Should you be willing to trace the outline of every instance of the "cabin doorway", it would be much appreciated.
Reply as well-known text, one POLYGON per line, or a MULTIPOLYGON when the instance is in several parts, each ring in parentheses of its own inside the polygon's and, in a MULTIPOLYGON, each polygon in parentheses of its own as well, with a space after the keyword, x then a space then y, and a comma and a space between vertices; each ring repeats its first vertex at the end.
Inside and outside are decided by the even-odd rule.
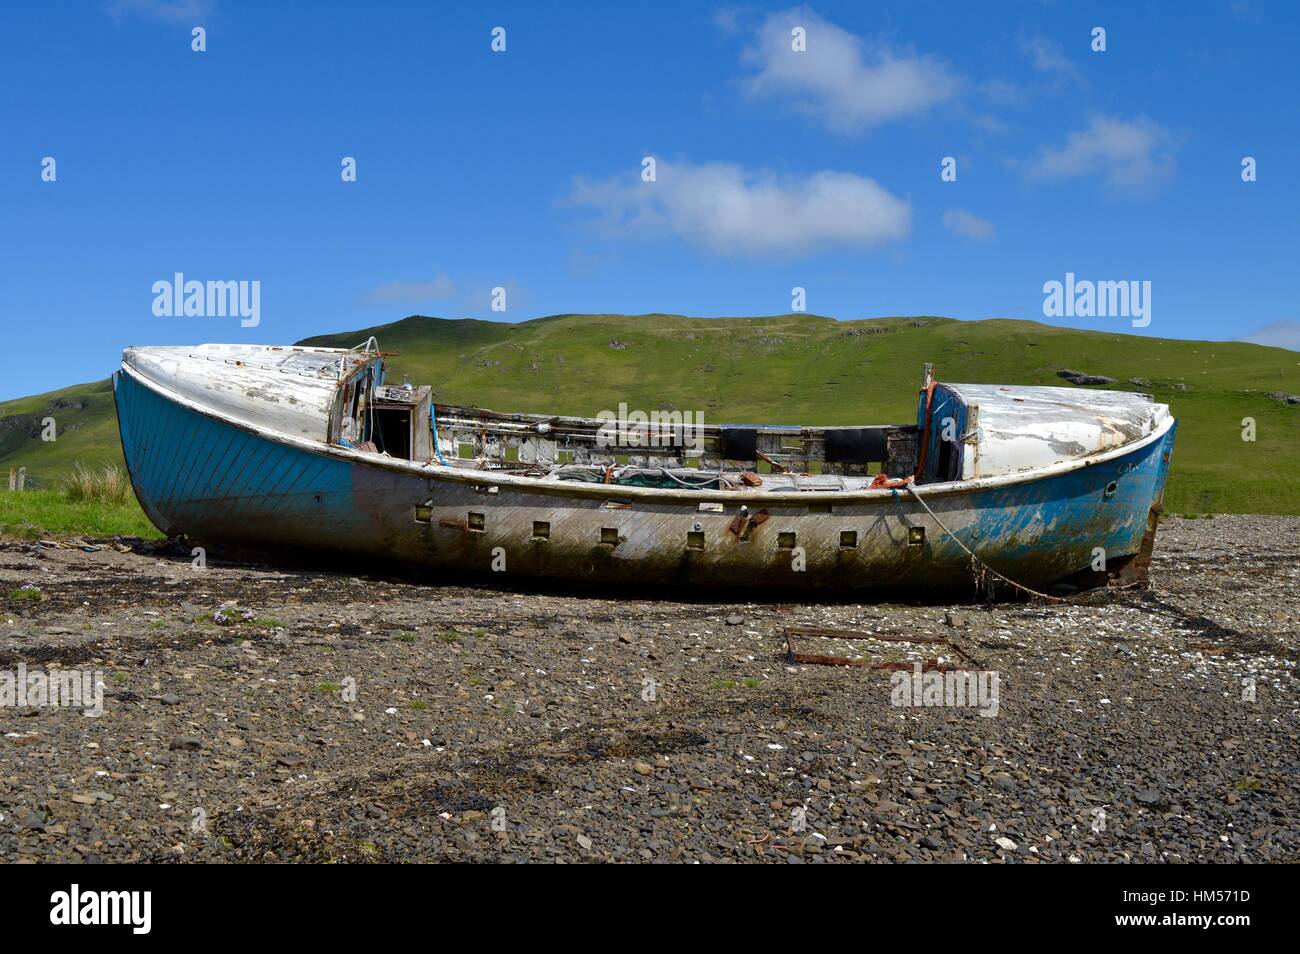
POLYGON ((412 407, 386 407, 375 405, 373 412, 373 430, 371 438, 378 450, 394 458, 408 460, 412 459, 412 434, 411 429, 412 407))
POLYGON ((954 473, 954 444, 946 440, 941 440, 939 447, 939 456, 935 479, 939 481, 948 481, 957 479, 958 475, 954 473))

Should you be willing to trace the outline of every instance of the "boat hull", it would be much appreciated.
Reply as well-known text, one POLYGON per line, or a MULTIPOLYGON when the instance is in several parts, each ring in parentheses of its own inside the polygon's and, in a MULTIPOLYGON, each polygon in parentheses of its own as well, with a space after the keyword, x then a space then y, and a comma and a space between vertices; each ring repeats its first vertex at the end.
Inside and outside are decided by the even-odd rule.
POLYGON ((998 572, 1029 587, 1043 588, 1095 567, 1100 553, 1111 570, 1141 557, 1153 509, 1158 511, 1174 442, 1175 426, 1123 453, 1087 466, 1021 480, 919 488, 925 506, 906 490, 850 494, 804 493, 799 500, 738 492, 686 495, 548 481, 492 481, 491 475, 453 476, 448 469, 370 460, 281 440, 174 400, 121 371, 114 378, 123 451, 139 502, 159 530, 203 542, 259 547, 310 556, 328 553, 386 560, 451 571, 517 575, 590 583, 738 587, 847 593, 972 594, 972 561, 955 537, 998 572))

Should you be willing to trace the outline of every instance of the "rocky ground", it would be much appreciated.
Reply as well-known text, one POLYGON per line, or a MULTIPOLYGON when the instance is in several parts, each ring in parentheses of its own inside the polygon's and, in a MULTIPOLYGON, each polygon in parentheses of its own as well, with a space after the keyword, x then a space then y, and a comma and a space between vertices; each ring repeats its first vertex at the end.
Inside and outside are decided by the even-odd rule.
POLYGON ((0 673, 102 672, 103 715, 38 705, 0 707, 0 861, 759 861, 1294 862, 1300 852, 1300 682, 1300 518, 1224 517, 1166 523, 1159 539, 1151 587, 1073 603, 958 606, 684 602, 460 585, 216 561, 196 570, 185 551, 0 544, 0 673), (805 637, 800 652, 842 652, 901 666, 922 658, 998 675, 996 706, 897 706, 891 669, 789 664, 783 632, 788 627, 840 627, 894 638, 849 642, 805 637))

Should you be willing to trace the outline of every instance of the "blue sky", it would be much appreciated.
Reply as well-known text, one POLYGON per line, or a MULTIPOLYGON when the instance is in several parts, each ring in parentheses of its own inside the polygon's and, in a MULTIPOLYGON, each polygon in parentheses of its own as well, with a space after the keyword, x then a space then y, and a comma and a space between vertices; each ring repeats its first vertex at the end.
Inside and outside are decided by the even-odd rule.
POLYGON ((516 321, 561 312, 673 312, 707 316, 788 313, 794 286, 806 288, 807 310, 843 319, 902 314, 1019 318, 1168 337, 1265 340, 1300 348, 1298 188, 1298 8, 1252 0, 1176 3, 819 3, 809 6, 655 2, 610 4, 244 3, 223 0, 7 4, 0 14, 0 308, 8 348, 0 399, 102 377, 125 345, 223 341, 280 342, 422 314, 516 321), (1151 324, 1136 330, 1127 317, 1045 319, 1043 285, 1070 272, 1082 279, 1151 282, 1151 324), (260 324, 245 328, 236 317, 156 317, 152 286, 179 271, 191 280, 260 281, 260 324), (356 158, 357 182, 341 181, 342 158, 356 158), (1242 182, 1244 156, 1256 158, 1257 182, 1242 182), (956 159, 957 181, 941 181, 943 157, 956 159), (506 312, 491 310, 492 288, 506 289, 506 312), (206 29, 206 51, 192 51, 193 27, 206 29), (657 160, 655 182, 641 180, 645 156, 657 160), (505 52, 491 50, 493 27, 505 28, 505 52), (41 181, 44 157, 55 158, 55 181, 41 181), (1106 51, 1092 51, 1096 26, 1105 28, 1106 51))

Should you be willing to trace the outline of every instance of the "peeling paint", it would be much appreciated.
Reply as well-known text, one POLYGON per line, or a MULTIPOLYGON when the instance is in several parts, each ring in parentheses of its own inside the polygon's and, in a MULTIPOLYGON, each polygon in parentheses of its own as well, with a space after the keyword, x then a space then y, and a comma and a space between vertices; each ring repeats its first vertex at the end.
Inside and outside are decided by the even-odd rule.
POLYGON ((1144 394, 1074 388, 944 384, 937 386, 936 401, 947 400, 954 404, 958 418, 966 408, 978 407, 977 453, 969 455, 959 477, 971 479, 1027 472, 1126 445, 1155 433, 1171 420, 1167 405, 1156 403, 1144 394))

